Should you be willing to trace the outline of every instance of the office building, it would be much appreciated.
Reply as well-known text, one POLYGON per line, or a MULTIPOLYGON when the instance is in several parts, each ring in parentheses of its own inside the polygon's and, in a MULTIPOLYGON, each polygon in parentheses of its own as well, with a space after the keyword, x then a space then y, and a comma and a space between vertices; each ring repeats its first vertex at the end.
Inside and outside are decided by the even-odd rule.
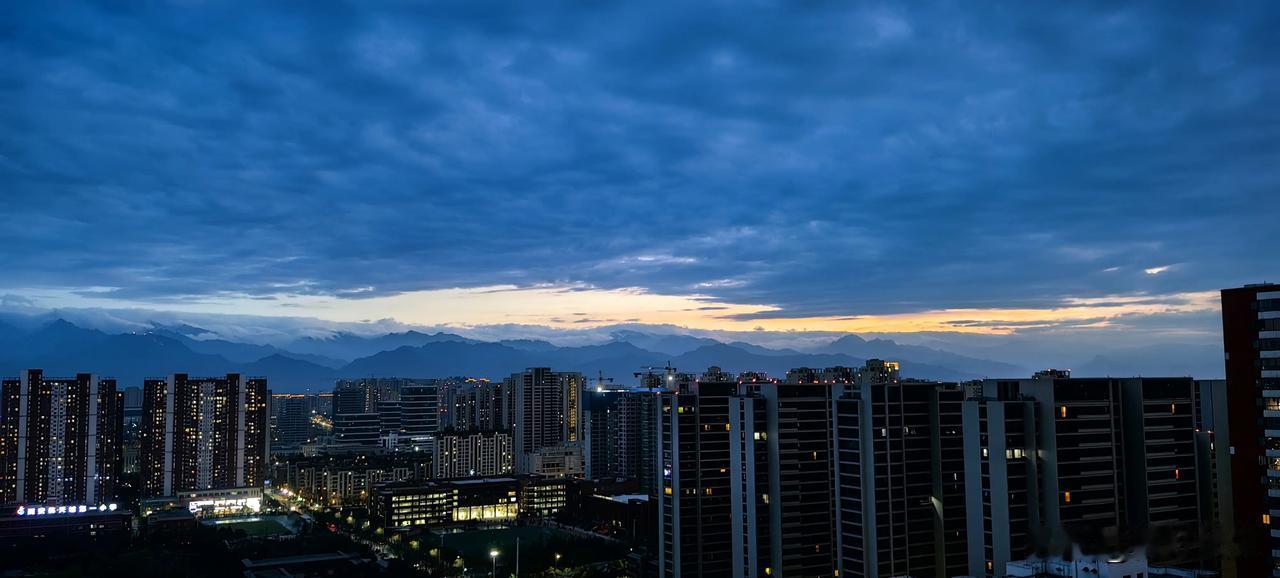
POLYGON ((383 378, 366 378, 354 380, 337 380, 333 394, 333 422, 335 443, 370 447, 379 445, 379 438, 387 439, 390 446, 398 445, 395 439, 405 437, 421 437, 433 434, 439 429, 438 380, 430 379, 383 378), (376 424, 371 435, 370 424, 376 424))
POLYGON ((544 517, 553 515, 566 507, 567 481, 527 476, 476 478, 422 482, 383 483, 373 489, 369 512, 383 527, 446 526, 479 522, 508 522, 521 517, 544 517))
POLYGON ((1227 413, 1231 416, 1227 429, 1232 453, 1230 478, 1232 483, 1231 541, 1235 547, 1226 549, 1229 554, 1239 553, 1239 559, 1224 560, 1224 571, 1233 566, 1238 576, 1280 576, 1280 509, 1280 284, 1257 284, 1223 290, 1221 294, 1227 413))
POLYGON ((961 410, 965 391, 955 384, 899 379, 897 363, 872 360, 862 369, 831 368, 811 378, 837 387, 832 417, 837 447, 834 464, 838 554, 837 565, 841 576, 864 577, 908 575, 921 578, 945 578, 967 573, 966 511, 961 410))
POLYGON ((333 441, 334 445, 368 449, 372 450, 380 447, 380 434, 382 430, 382 421, 377 413, 335 413, 333 420, 333 441))
MULTIPOLYGON (((581 442, 580 403, 584 380, 579 372, 555 372, 548 368, 531 368, 521 373, 514 374, 505 380, 505 386, 512 388, 515 407, 513 428, 517 471, 523 473, 532 472, 535 453, 545 448, 560 448, 568 444, 577 444, 581 442)), ((565 469, 581 472, 582 464, 568 465, 565 469)))
POLYGON ((440 409, 438 401, 438 387, 433 380, 413 380, 403 386, 400 393, 400 430, 403 436, 418 437, 432 435, 440 430, 440 409))
POLYGON ((575 442, 565 442, 558 445, 539 448, 527 455, 526 471, 522 473, 555 478, 565 478, 570 477, 579 478, 583 476, 583 454, 581 445, 575 442))
POLYGON ((114 499, 122 467, 123 447, 123 395, 117 391, 116 381, 82 373, 70 378, 46 377, 40 369, 29 369, 16 379, 6 379, 0 382, 0 503, 33 505, 58 508, 101 505, 114 499))
POLYGON ((454 432, 450 431, 436 435, 427 442, 430 446, 432 464, 435 470, 434 477, 443 479, 481 476, 490 477, 510 474, 514 469, 514 461, 511 436, 509 432, 454 432))
MULTIPOLYGON (((730 578, 735 561, 732 557, 731 516, 740 515, 730 509, 730 397, 737 393, 738 381, 714 367, 696 381, 679 384, 676 390, 659 392, 657 459, 659 464, 657 491, 659 530, 655 555, 659 577, 665 578, 730 578)), ((830 509, 823 517, 830 518, 830 509)))
POLYGON ((311 417, 310 404, 307 396, 299 394, 276 394, 271 397, 271 410, 274 448, 296 448, 309 441, 311 430, 311 417))
POLYGON ((265 479, 269 446, 268 390, 266 380, 261 378, 243 378, 238 374, 228 374, 223 377, 193 377, 186 374, 176 374, 164 379, 149 379, 144 382, 143 422, 140 458, 143 497, 168 497, 183 492, 261 487, 265 479))

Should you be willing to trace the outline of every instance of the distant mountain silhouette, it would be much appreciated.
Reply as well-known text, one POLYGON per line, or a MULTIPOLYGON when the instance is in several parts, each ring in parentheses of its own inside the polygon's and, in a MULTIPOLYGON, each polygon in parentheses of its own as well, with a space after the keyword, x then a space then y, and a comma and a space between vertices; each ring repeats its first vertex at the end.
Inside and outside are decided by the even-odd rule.
POLYGON ((845 335, 817 351, 828 353, 840 353, 857 357, 893 360, 908 360, 912 363, 944 367, 961 373, 985 377, 1016 377, 1031 374, 1028 369, 1002 362, 965 356, 933 348, 923 346, 899 344, 891 340, 879 339, 866 340, 856 335, 845 335))
POLYGON ((412 330, 373 336, 364 336, 346 332, 342 332, 326 337, 304 337, 281 345, 282 349, 291 352, 322 356, 339 360, 348 361, 407 346, 411 347, 442 341, 467 343, 476 341, 458 335, 443 333, 428 334, 412 330))
POLYGON ((375 376, 431 377, 463 375, 497 379, 531 366, 546 366, 594 377, 599 371, 621 383, 631 383, 642 368, 672 365, 682 372, 700 373, 713 364, 731 372, 762 371, 779 378, 794 367, 858 366, 871 356, 901 361, 906 377, 954 381, 970 379, 984 375, 1021 376, 1028 372, 1007 364, 957 355, 935 349, 848 336, 815 353, 768 348, 746 343, 722 343, 707 338, 651 335, 631 331, 603 344, 563 348, 545 341, 522 339, 489 343, 446 333, 401 332, 375 336, 341 333, 325 338, 306 337, 275 345, 240 343, 192 326, 156 326, 150 331, 115 334, 84 328, 60 318, 26 327, 0 321, 0 375, 16 375, 25 368, 38 367, 59 375, 87 372, 118 378, 122 386, 139 385, 144 378, 178 372, 214 376, 231 372, 267 377, 273 391, 328 390, 336 378, 375 376))

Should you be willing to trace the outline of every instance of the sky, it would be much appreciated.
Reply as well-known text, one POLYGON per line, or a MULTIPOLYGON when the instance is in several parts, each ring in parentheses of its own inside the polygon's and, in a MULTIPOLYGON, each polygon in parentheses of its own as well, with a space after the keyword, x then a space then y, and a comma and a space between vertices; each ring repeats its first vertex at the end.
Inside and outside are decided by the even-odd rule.
POLYGON ((729 335, 875 333, 936 338, 1020 336, 1104 347, 1140 340, 1216 341, 1218 288, 1280 278, 1280 105, 1280 4, 1264 1, 1206 5, 1179 3, 940 3, 710 2, 695 11, 677 3, 297 2, 58 2, 14 2, 0 20, 0 307, 214 316, 352 324, 559 330, 654 324, 729 335))

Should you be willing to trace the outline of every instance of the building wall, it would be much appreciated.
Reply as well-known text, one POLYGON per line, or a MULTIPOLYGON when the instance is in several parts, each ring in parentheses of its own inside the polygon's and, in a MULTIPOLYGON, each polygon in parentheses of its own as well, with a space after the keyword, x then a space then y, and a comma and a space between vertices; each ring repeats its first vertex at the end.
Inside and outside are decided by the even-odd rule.
POLYGON ((732 575, 730 488, 729 399, 739 385, 728 376, 718 375, 708 380, 685 385, 679 392, 662 392, 659 398, 660 409, 657 413, 659 438, 658 509, 660 516, 657 558, 659 575, 665 578, 727 578, 732 575))
POLYGON ((123 399, 114 380, 97 378, 89 374, 79 374, 73 378, 48 378, 40 369, 25 371, 17 380, 5 380, 0 386, 0 491, 0 503, 21 503, 61 506, 98 504, 113 498, 122 467, 123 399))
POLYGON ((1262 365, 1276 363, 1275 358, 1264 358, 1263 345, 1269 353, 1280 349, 1280 312, 1280 285, 1264 284, 1223 290, 1221 294, 1225 368, 1228 412, 1232 419, 1228 423, 1229 439, 1234 452, 1231 462, 1233 509, 1233 547, 1227 551, 1240 554, 1233 562, 1240 577, 1275 575, 1280 563, 1270 552, 1280 549, 1280 540, 1271 536, 1280 530, 1280 509, 1280 505, 1268 496, 1269 490, 1280 488, 1272 479, 1280 474, 1280 468, 1269 466, 1280 454, 1280 418, 1268 416, 1270 400, 1280 395, 1280 367, 1264 369, 1262 365))
POLYGON ((197 378, 175 373, 170 378, 145 380, 144 389, 144 411, 140 463, 143 497, 163 497, 186 491, 261 486, 266 479, 269 448, 269 393, 264 378, 243 379, 237 373, 215 378, 197 378))

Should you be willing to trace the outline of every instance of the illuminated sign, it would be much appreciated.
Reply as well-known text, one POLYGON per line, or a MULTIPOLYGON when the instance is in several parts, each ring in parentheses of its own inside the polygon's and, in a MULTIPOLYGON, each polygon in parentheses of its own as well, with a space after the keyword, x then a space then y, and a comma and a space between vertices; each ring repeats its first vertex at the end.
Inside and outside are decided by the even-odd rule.
POLYGON ((79 514, 94 512, 113 512, 118 509, 118 505, 114 503, 109 504, 100 504, 95 506, 83 505, 59 506, 54 507, 36 506, 20 506, 16 511, 17 516, 41 516, 56 515, 79 514))

